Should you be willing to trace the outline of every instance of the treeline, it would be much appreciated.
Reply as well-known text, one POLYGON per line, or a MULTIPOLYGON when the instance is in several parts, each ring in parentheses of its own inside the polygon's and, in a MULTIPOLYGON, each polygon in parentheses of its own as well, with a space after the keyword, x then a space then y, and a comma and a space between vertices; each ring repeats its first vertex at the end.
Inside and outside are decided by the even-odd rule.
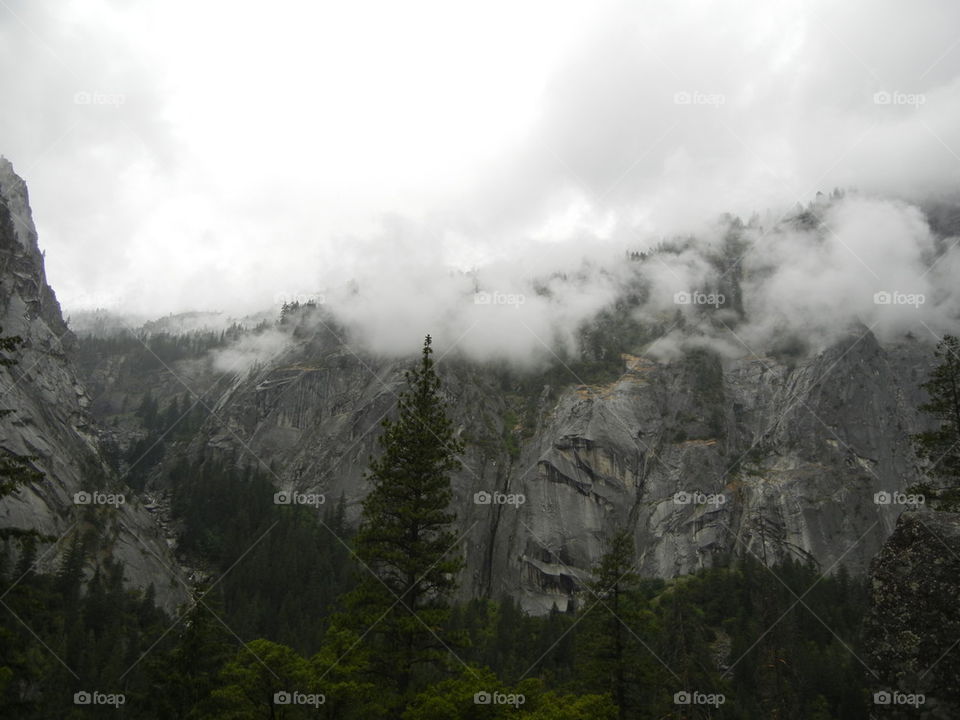
POLYGON ((96 539, 89 533, 79 533, 70 544, 56 573, 43 573, 36 571, 37 552, 33 540, 24 540, 20 560, 14 565, 5 564, 0 570, 3 593, 3 619, 0 623, 0 716, 7 718, 66 718, 91 716, 88 708, 74 705, 74 693, 106 688, 135 697, 151 693, 150 679, 136 663, 169 628, 172 620, 155 606, 153 586, 144 594, 124 589, 122 565, 109 559, 101 560, 91 578, 84 580, 84 569, 96 549, 96 539))
POLYGON ((185 557, 211 568, 211 578, 224 577, 218 586, 222 594, 226 621, 243 637, 263 637, 290 645, 302 653, 316 652, 338 598, 353 587, 350 541, 353 533, 345 522, 345 503, 342 497, 311 506, 276 504, 276 490, 268 472, 251 467, 238 470, 231 460, 206 460, 198 469, 181 460, 170 472, 174 500, 171 512, 181 525, 179 551, 185 557))
MULTIPOLYGON (((751 559, 731 568, 710 570, 670 582, 622 578, 614 601, 611 586, 584 593, 580 609, 537 617, 524 613, 513 600, 475 600, 454 607, 441 633, 450 646, 441 668, 418 684, 401 716, 409 720, 502 717, 587 719, 692 717, 825 719, 868 718, 868 688, 858 660, 860 620, 866 609, 866 584, 841 572, 821 580, 815 568, 793 562, 767 568, 751 559), (719 706, 676 705, 673 697, 682 691, 725 697, 719 706), (484 693, 500 693, 501 704, 477 705, 484 693)), ((89 545, 74 542, 57 573, 33 572, 34 551, 3 572, 5 616, 0 626, 0 716, 23 718, 116 716, 114 708, 73 706, 74 692, 124 693, 121 718, 390 718, 390 684, 380 686, 365 662, 351 658, 351 647, 361 636, 329 622, 343 606, 323 599, 322 583, 350 587, 309 557, 323 551, 324 543, 309 545, 306 517, 285 524, 267 550, 241 563, 206 595, 200 595, 177 623, 155 607, 152 590, 144 594, 123 589, 120 565, 106 561, 85 586, 81 580, 89 545), (294 692, 324 696, 319 708, 274 705, 275 693, 294 692)), ((249 537, 232 552, 220 549, 223 564, 256 539, 249 537)))
POLYGON ((155 332, 151 333, 140 330, 133 332, 123 332, 103 337, 84 336, 76 349, 76 360, 84 367, 93 368, 105 357, 121 356, 125 359, 124 372, 136 374, 161 370, 179 361, 200 358, 212 350, 225 347, 247 332, 242 325, 235 324, 221 331, 196 331, 184 333, 155 332))
POLYGON ((173 397, 165 406, 148 390, 133 414, 139 421, 144 434, 124 448, 104 444, 104 455, 113 468, 122 476, 128 486, 141 490, 156 467, 162 460, 170 443, 191 440, 211 414, 204 402, 187 391, 173 397))

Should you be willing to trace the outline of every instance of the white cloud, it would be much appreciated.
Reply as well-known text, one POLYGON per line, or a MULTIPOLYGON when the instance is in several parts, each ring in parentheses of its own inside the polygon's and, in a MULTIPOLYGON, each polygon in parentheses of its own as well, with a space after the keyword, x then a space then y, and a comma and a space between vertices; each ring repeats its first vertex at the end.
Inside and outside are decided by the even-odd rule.
MULTIPOLYGON (((955 191, 960 175, 960 46, 954 46, 960 6, 942 2, 774 2, 524 3, 363 2, 346 4, 187 2, 75 0, 54 14, 35 3, 9 2, 0 14, 0 89, 8 109, 0 118, 1 149, 29 182, 50 278, 69 311, 89 298, 118 297, 123 309, 158 314, 187 309, 222 309, 237 315, 269 305, 278 293, 334 289, 355 278, 363 294, 337 310, 385 348, 406 347, 428 326, 459 330, 476 319, 476 329, 460 342, 482 356, 495 348, 521 357, 557 332, 563 338, 615 292, 616 262, 603 274, 596 263, 548 300, 535 294, 520 308, 450 305, 472 288, 460 271, 480 265, 482 282, 529 291, 532 278, 582 268, 582 257, 617 256, 661 236, 690 231, 706 237, 717 213, 781 212, 837 185, 916 202, 955 191), (123 96, 122 104, 74 104, 79 91, 123 96), (878 91, 914 98, 914 102, 875 103, 878 91)), ((906 310, 862 305, 863 292, 877 283, 908 284, 930 242, 904 205, 864 202, 839 207, 829 221, 854 254, 832 237, 800 254, 803 238, 777 232, 750 262, 785 261, 748 299, 787 317, 792 310, 777 295, 813 285, 817 291, 796 302, 813 318, 833 317, 823 298, 892 329, 906 310)), ((649 271, 656 289, 703 282, 709 268, 693 250, 649 271)), ((948 273, 958 267, 953 253, 919 282, 950 299, 948 273)))

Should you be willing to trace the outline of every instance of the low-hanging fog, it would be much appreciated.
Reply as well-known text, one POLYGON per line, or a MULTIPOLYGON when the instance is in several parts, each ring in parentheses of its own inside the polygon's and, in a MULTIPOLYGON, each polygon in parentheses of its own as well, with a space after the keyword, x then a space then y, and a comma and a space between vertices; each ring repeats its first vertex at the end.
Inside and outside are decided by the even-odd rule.
POLYGON ((936 238, 919 208, 902 201, 850 194, 812 206, 822 225, 805 229, 793 215, 780 222, 749 224, 735 231, 740 244, 728 249, 733 261, 722 271, 709 260, 724 249, 731 227, 728 220, 704 227, 690 239, 679 238, 673 251, 652 252, 642 261, 628 261, 618 243, 594 241, 586 258, 579 240, 519 248, 508 258, 467 273, 451 271, 416 246, 416 233, 394 235, 391 255, 373 255, 354 281, 313 297, 305 293, 298 299, 319 301, 338 319, 353 329, 352 339, 381 352, 412 352, 421 338, 414 330, 437 334, 441 350, 456 348, 475 358, 547 359, 562 347, 574 351, 577 330, 597 312, 639 288, 644 292, 632 315, 641 322, 665 322, 667 334, 648 348, 647 353, 667 359, 683 347, 706 344, 727 355, 762 354, 790 335, 802 337, 810 350, 819 350, 858 324, 872 329, 880 338, 893 339, 908 332, 926 337, 952 328, 960 311, 956 279, 960 276, 960 238, 936 238), (721 297, 711 306, 708 299, 738 267, 741 271, 743 318, 732 308, 732 297, 721 297))

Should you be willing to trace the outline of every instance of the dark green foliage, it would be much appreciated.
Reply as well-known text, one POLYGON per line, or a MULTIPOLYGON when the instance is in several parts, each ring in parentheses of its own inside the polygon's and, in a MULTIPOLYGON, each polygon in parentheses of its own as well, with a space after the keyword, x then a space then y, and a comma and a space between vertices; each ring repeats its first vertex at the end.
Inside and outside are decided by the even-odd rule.
POLYGON ((544 618, 533 617, 525 613, 512 598, 506 596, 499 602, 476 598, 466 604, 453 607, 447 628, 450 634, 464 639, 463 646, 457 649, 458 656, 466 662, 493 669, 497 676, 512 682, 537 673, 539 668, 546 667, 555 675, 571 676, 573 669, 568 644, 557 652, 555 644, 572 624, 573 618, 555 612, 544 618))
POLYGON ((177 465, 170 474, 175 487, 174 515, 183 522, 180 550, 199 564, 212 564, 218 573, 228 572, 220 585, 224 596, 225 619, 242 637, 263 637, 288 644, 304 653, 317 648, 338 597, 353 587, 348 546, 351 534, 344 522, 342 504, 326 503, 318 510, 308 506, 278 505, 274 502, 275 489, 268 476, 251 468, 239 470, 227 461, 208 458, 195 471, 185 464, 177 465))
POLYGON ((866 606, 866 584, 841 572, 822 579, 814 567, 790 561, 770 568, 746 559, 733 568, 708 570, 667 583, 635 578, 627 561, 630 548, 617 539, 597 569, 593 592, 585 591, 579 614, 554 612, 531 618, 513 603, 476 600, 455 608, 438 634, 466 638, 454 651, 470 668, 423 673, 415 691, 399 710, 394 704, 395 681, 373 671, 377 664, 371 654, 355 652, 360 635, 338 626, 327 631, 321 645, 301 650, 237 630, 217 590, 198 596, 177 622, 155 609, 151 596, 123 590, 119 565, 106 561, 82 590, 79 569, 89 554, 84 539, 75 539, 55 574, 36 573, 29 548, 14 573, 2 577, 4 587, 21 578, 3 599, 19 620, 8 610, 0 628, 0 716, 17 718, 86 717, 96 709, 74 709, 71 694, 84 687, 126 693, 125 717, 142 718, 299 717, 340 718, 449 718, 524 717, 546 719, 682 717, 672 698, 677 691, 723 692, 727 700, 719 709, 688 707, 686 717, 867 719, 868 683, 854 654, 860 655, 859 628, 866 606), (316 712, 271 706, 272 692, 322 693, 326 699, 316 712), (481 691, 524 694, 519 712, 508 706, 477 706, 471 698, 481 691), (79 680, 60 664, 53 653, 63 659, 79 680), (628 708, 621 714, 615 698, 628 708))
POLYGON ((735 569, 707 571, 677 584, 681 592, 675 602, 689 604, 694 627, 702 627, 707 633, 711 650, 726 646, 726 671, 715 676, 743 717, 772 717, 804 719, 829 708, 829 717, 867 718, 864 668, 856 657, 864 654, 860 644, 860 625, 867 603, 865 581, 854 581, 844 572, 821 579, 817 569, 793 560, 768 568, 750 557, 741 560, 735 569))
MULTIPOLYGON (((149 692, 148 679, 141 673, 124 674, 167 628, 171 620, 153 606, 152 589, 146 594, 124 589, 122 567, 110 559, 98 564, 92 578, 82 587, 83 567, 90 557, 85 539, 75 535, 57 573, 45 574, 35 570, 35 550, 26 548, 14 573, 0 575, 0 584, 4 589, 0 625, 0 717, 31 719, 88 717, 92 714, 72 705, 74 692, 95 689, 108 693, 123 692, 131 697, 149 692)), ((116 713, 111 706, 92 715, 116 713)))
POLYGON ((447 661, 448 649, 439 634, 449 614, 449 599, 455 589, 456 577, 463 565, 452 524, 456 517, 448 509, 452 496, 448 474, 459 467, 458 453, 462 451, 440 396, 440 381, 433 367, 431 340, 427 335, 419 365, 406 374, 408 388, 398 397, 397 420, 384 419, 380 442, 383 452, 379 458, 371 459, 368 478, 373 488, 364 500, 362 522, 356 540, 356 553, 361 565, 358 588, 348 597, 347 626, 359 632, 367 632, 362 648, 369 653, 372 669, 399 698, 404 698, 426 672, 434 672, 447 661))
POLYGON ((151 710, 144 716, 172 720, 176 718, 207 717, 200 710, 208 704, 210 696, 220 685, 220 672, 236 651, 237 643, 230 630, 222 624, 223 609, 219 593, 196 591, 189 608, 184 608, 174 631, 164 638, 161 645, 143 658, 141 672, 150 679, 149 692, 134 698, 132 704, 151 710))
POLYGON ((457 652, 469 665, 489 668, 502 683, 513 684, 534 677, 556 691, 615 698, 622 681, 626 718, 680 717, 672 695, 683 690, 725 694, 727 702, 716 711, 704 706, 702 717, 770 718, 868 718, 865 671, 853 653, 862 656, 859 626, 867 604, 865 582, 842 571, 821 579, 815 568, 792 561, 768 568, 747 557, 735 567, 709 570, 668 582, 633 577, 628 561, 630 546, 620 537, 596 570, 593 590, 582 592, 581 609, 575 616, 555 611, 543 617, 529 617, 506 598, 501 604, 477 600, 456 608, 451 620, 453 629, 469 637, 469 646, 457 652), (616 595, 619 613, 610 611, 616 595))
POLYGON ((174 397, 163 410, 149 392, 144 395, 136 414, 146 434, 131 445, 123 456, 115 459, 114 466, 122 475, 127 485, 141 490, 149 476, 162 460, 169 444, 189 440, 194 437, 210 414, 199 397, 195 398, 186 392, 174 397))
POLYGON ((635 716, 640 709, 651 702, 652 688, 668 679, 657 663, 648 646, 654 635, 655 618, 649 607, 649 599, 641 590, 641 581, 634 571, 635 558, 632 535, 622 530, 613 536, 609 548, 594 571, 594 579, 584 596, 585 609, 577 629, 577 676, 587 688, 601 689, 612 697, 617 706, 620 720, 635 716))

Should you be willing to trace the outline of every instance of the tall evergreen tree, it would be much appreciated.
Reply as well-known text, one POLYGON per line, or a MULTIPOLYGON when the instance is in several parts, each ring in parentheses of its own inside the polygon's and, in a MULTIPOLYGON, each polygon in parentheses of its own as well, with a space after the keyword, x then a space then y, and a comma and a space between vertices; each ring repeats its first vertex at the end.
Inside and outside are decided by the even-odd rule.
POLYGON ((221 595, 216 590, 212 592, 197 588, 192 605, 185 609, 185 616, 178 626, 174 647, 166 646, 148 654, 143 665, 151 692, 139 700, 151 708, 152 716, 163 719, 171 718, 205 717, 203 709, 213 691, 221 685, 217 676, 235 652, 235 643, 229 632, 217 618, 223 614, 221 595))
POLYGON ((590 585, 590 592, 585 600, 584 616, 578 637, 578 659, 581 665, 578 675, 591 683, 591 689, 609 693, 618 707, 618 717, 622 720, 636 716, 637 709, 645 704, 644 691, 652 682, 654 658, 642 644, 652 642, 654 617, 648 608, 640 590, 640 579, 634 571, 634 552, 633 539, 629 532, 621 530, 614 535, 607 551, 593 570, 595 579, 590 585))
MULTIPOLYGON (((725 692, 709 647, 710 631, 706 624, 701 602, 697 602, 696 593, 698 578, 679 578, 658 599, 660 640, 657 652, 662 662, 670 669, 671 675, 667 680, 666 687, 672 687, 673 691, 697 691, 706 693, 725 692)), ((684 716, 693 718, 716 716, 711 706, 690 706, 684 716)))
POLYGON ((449 613, 449 605, 463 561, 455 549, 456 535, 451 528, 455 515, 448 510, 452 496, 449 473, 460 466, 456 455, 462 451, 440 395, 440 380, 434 369, 430 335, 426 336, 419 365, 406 373, 408 387, 399 397, 397 419, 383 421, 382 455, 369 463, 368 479, 373 487, 363 503, 361 525, 356 539, 357 555, 363 566, 358 586, 346 599, 350 623, 362 634, 371 659, 371 669, 393 687, 398 705, 408 699, 427 670, 441 665, 446 655, 445 641, 440 638, 449 613))

